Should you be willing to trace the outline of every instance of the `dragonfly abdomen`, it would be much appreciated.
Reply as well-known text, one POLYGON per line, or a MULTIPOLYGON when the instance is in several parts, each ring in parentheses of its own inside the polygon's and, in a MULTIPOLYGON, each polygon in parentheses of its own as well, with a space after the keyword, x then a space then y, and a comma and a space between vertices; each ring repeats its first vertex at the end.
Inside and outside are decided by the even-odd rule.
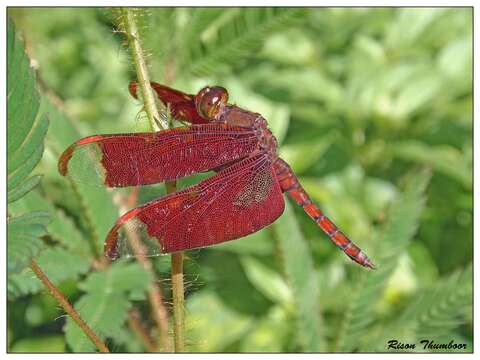
POLYGON ((338 247, 349 257, 360 265, 374 269, 375 267, 366 254, 356 245, 342 232, 338 228, 313 202, 307 193, 303 188, 288 164, 279 158, 275 163, 275 168, 277 177, 283 192, 286 192, 297 204, 301 206, 304 210, 319 226, 338 247))

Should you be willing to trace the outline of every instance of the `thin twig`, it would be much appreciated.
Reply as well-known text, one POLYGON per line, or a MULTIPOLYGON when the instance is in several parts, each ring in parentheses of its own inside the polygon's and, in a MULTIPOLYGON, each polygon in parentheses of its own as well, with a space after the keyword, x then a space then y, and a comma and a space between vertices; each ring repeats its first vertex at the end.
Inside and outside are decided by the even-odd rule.
MULTIPOLYGON (((157 348, 158 350, 167 352, 171 351, 170 340, 169 342, 168 314, 164 304, 161 289, 157 284, 156 279, 156 275, 151 262, 145 255, 147 253, 144 245, 139 238, 134 229, 126 228, 126 235, 130 245, 132 248, 136 259, 142 266, 146 272, 150 273, 152 279, 149 286, 148 295, 154 319, 159 330, 159 339, 157 348)), ((136 203, 136 190, 133 190, 127 200, 120 194, 116 194, 114 199, 116 204, 119 206, 120 213, 125 213, 130 208, 134 207, 136 203)))
POLYGON ((142 342, 145 348, 149 352, 156 352, 156 346, 150 336, 147 329, 143 325, 140 319, 140 315, 138 309, 132 308, 128 314, 128 322, 130 327, 137 335, 142 342))
MULTIPOLYGON (((130 8, 121 8, 124 28, 132 54, 136 69, 138 84, 142 92, 145 109, 150 125, 152 131, 160 131, 159 125, 164 129, 168 129, 168 123, 160 118, 151 87, 143 52, 138 33, 133 12, 130 8)), ((174 338, 175 352, 181 352, 184 348, 184 297, 183 274, 183 253, 172 254, 172 273, 174 320, 174 338)), ((167 194, 176 191, 175 182, 166 182, 167 194)))
POLYGON ((59 302, 62 307, 71 317, 83 331, 92 342, 93 342, 100 352, 108 353, 110 351, 107 347, 103 342, 80 316, 72 306, 61 292, 50 281, 47 276, 40 267, 35 261, 36 260, 31 259, 30 265, 32 269, 41 282, 47 287, 53 297, 59 302))

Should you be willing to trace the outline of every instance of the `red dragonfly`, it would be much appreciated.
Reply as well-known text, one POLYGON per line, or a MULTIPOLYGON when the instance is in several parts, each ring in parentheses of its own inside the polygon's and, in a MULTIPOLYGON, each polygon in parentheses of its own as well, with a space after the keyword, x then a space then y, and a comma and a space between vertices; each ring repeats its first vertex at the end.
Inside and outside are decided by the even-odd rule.
MULTIPOLYGON (((65 150, 59 160, 58 167, 61 174, 77 180, 109 187, 121 187, 142 185, 174 180, 196 173, 212 170, 217 173, 195 185, 152 201, 131 210, 119 218, 107 236, 104 247, 105 255, 111 259, 136 255, 124 233, 134 231, 143 242, 146 250, 145 256, 151 256, 207 246, 239 238, 258 231, 276 220, 284 212, 284 200, 283 193, 287 193, 319 226, 337 246, 358 264, 374 269, 374 265, 360 248, 353 243, 312 201, 287 163, 278 156, 276 139, 268 128, 267 122, 261 115, 228 103, 228 94, 225 88, 217 86, 204 88, 195 95, 190 95, 153 82, 152 86, 159 98, 169 109, 173 118, 185 120, 192 125, 151 133, 134 133, 90 136, 77 141, 65 150)), ((129 87, 131 95, 136 97, 137 84, 134 80, 129 87)))

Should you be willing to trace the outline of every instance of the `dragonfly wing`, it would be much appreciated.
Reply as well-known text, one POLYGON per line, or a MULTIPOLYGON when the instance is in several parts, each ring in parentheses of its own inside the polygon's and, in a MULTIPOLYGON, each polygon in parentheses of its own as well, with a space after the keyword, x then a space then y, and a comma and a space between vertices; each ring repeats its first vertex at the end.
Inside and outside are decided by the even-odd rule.
MULTIPOLYGON (((157 94, 158 98, 162 101, 164 105, 169 107, 172 117, 179 120, 185 120, 193 124, 204 124, 210 122, 201 116, 197 111, 194 99, 194 95, 187 94, 155 82, 150 82, 152 88, 157 94)), ((129 91, 134 98, 137 98, 137 83, 134 79, 129 86, 129 91)))
POLYGON ((169 180, 173 180, 196 173, 216 168, 247 156, 256 149, 258 140, 253 131, 248 129, 221 124, 205 124, 173 129, 154 133, 139 133, 108 135, 95 135, 80 140, 71 145, 61 156, 58 163, 59 171, 63 176, 68 175, 74 180, 90 184, 112 187, 121 187, 150 184, 169 180))
POLYGON ((146 256, 151 256, 194 248, 203 247, 242 237, 257 231, 275 221, 282 213, 284 209, 283 195, 273 170, 272 164, 264 154, 247 158, 223 170, 214 176, 205 180, 194 186, 156 200, 128 212, 119 219, 110 232, 105 243, 105 254, 113 259, 123 256, 135 256, 140 252, 146 256))

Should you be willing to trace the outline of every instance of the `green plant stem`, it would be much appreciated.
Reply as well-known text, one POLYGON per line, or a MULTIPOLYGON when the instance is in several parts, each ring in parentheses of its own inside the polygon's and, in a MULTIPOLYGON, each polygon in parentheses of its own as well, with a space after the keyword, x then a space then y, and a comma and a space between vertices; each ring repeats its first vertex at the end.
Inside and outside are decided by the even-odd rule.
MULTIPOLYGON (((183 252, 176 252, 171 255, 171 270, 173 306, 174 346, 175 352, 184 352, 184 331, 185 327, 184 310, 184 290, 183 267, 183 259, 184 255, 183 252)), ((167 193, 176 192, 176 186, 174 182, 166 182, 167 193)))
MULTIPOLYGON (((136 70, 138 83, 142 93, 145 109, 150 125, 152 131, 160 131, 160 126, 164 129, 168 129, 168 123, 160 118, 151 87, 146 64, 143 53, 133 12, 130 8, 121 8, 124 28, 131 51, 136 70)), ((184 348, 184 295, 183 272, 183 252, 172 254, 172 282, 173 302, 174 324, 174 348, 175 352, 182 352, 184 348)), ((176 186, 175 182, 165 182, 167 193, 171 193, 176 191, 176 186)))
POLYGON ((71 317, 83 331, 89 339, 93 342, 100 352, 108 353, 109 351, 108 347, 104 343, 80 316, 73 307, 68 301, 62 293, 50 281, 39 265, 32 258, 30 264, 31 268, 39 279, 48 289, 53 297, 59 302, 62 307, 71 317))
POLYGON ((131 8, 121 8, 121 12, 123 17, 123 23, 126 36, 131 50, 132 56, 136 70, 137 78, 139 87, 140 87, 143 98, 145 109, 152 131, 159 131, 160 129, 159 125, 164 129, 168 129, 168 123, 164 120, 160 118, 153 93, 150 86, 150 80, 148 75, 148 71, 144 56, 133 11, 131 8))
POLYGON ((184 352, 184 330, 185 326, 184 319, 184 293, 183 270, 183 252, 178 252, 171 255, 172 271, 172 283, 174 320, 174 346, 175 352, 184 352))

